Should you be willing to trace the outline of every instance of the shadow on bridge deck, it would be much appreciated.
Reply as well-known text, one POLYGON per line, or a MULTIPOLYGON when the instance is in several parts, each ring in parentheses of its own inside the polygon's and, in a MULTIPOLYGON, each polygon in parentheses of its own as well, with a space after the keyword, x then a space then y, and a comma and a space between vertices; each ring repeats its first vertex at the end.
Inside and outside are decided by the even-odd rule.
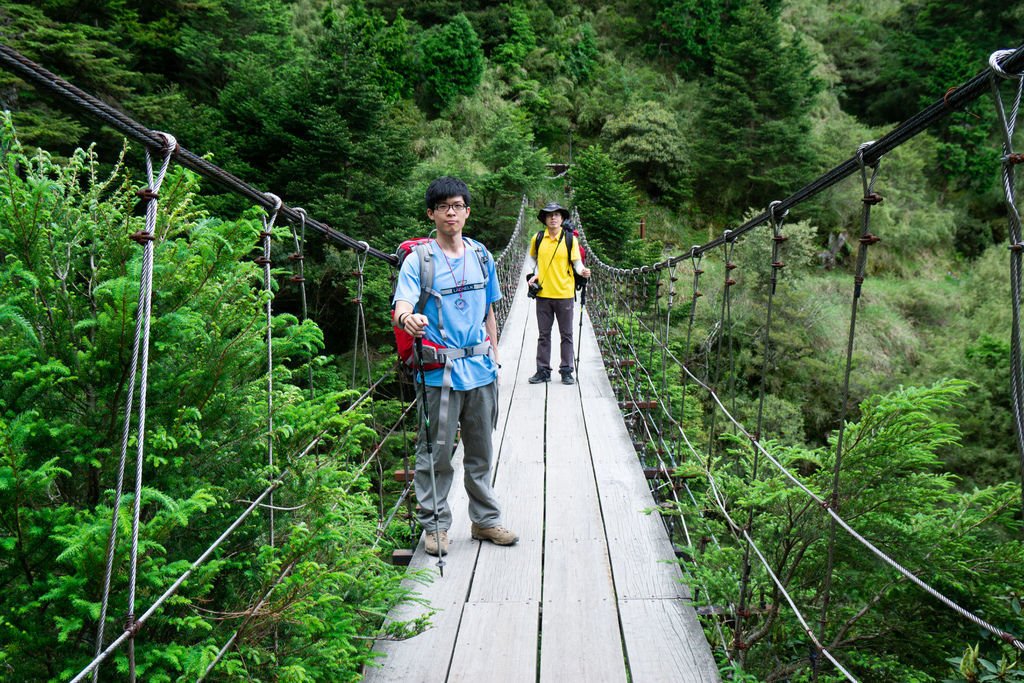
POLYGON ((407 605, 393 611, 389 618, 406 621, 433 609, 432 628, 409 640, 377 642, 381 668, 367 669, 365 680, 409 683, 522 681, 530 683, 719 681, 716 666, 693 609, 661 520, 643 512, 654 504, 609 383, 589 319, 585 314, 577 385, 530 385, 526 380, 535 370, 536 323, 532 304, 519 287, 501 338, 501 416, 494 436, 497 455, 495 486, 503 507, 503 523, 520 534, 519 544, 505 548, 471 540, 459 462, 449 501, 454 516, 443 579, 437 576, 436 558, 424 554, 422 537, 410 568, 428 570, 434 581, 426 585, 409 583, 430 605, 407 605))

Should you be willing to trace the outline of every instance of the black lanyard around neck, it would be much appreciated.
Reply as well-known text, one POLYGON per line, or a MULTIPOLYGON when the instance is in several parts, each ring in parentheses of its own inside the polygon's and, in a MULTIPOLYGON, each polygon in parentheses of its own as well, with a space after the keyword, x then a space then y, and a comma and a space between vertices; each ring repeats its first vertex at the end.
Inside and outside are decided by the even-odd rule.
MULTIPOLYGON (((557 253, 557 249, 562 240, 564 236, 564 227, 560 232, 558 239, 555 245, 551 256, 547 265, 547 268, 551 269, 550 268, 554 258, 557 253)), ((539 248, 538 250, 538 258, 539 256, 539 248)))

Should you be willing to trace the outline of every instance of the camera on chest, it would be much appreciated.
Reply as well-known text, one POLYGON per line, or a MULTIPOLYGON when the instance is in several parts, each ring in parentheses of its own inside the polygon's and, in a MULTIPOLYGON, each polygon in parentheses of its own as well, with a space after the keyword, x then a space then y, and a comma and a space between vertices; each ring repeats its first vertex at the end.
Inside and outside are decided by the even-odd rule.
POLYGON ((535 282, 528 284, 528 292, 527 296, 533 299, 537 298, 538 294, 542 290, 542 286, 539 283, 535 282))

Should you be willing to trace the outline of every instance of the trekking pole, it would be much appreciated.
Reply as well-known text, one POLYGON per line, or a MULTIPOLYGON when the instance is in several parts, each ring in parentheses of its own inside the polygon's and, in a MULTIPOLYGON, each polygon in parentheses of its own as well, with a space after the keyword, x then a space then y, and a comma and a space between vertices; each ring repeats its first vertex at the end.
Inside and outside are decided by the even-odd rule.
MULTIPOLYGON (((426 445, 427 456, 430 463, 431 499, 435 539, 438 551, 438 560, 437 565, 441 577, 443 577, 444 562, 442 549, 440 543, 439 516, 437 508, 437 494, 435 474, 435 467, 433 457, 433 443, 430 437, 430 429, 425 378, 425 372, 423 360, 423 343, 421 337, 417 337, 414 344, 422 391, 421 393, 422 399, 421 413, 426 445)), ((438 425, 438 429, 446 427, 443 425, 438 425)))
POLYGON ((583 319, 586 303, 587 284, 585 282, 581 288, 580 292, 580 310, 579 329, 577 337, 577 351, 575 355, 575 373, 576 371, 577 381, 579 377, 579 355, 582 345, 582 333, 583 319))

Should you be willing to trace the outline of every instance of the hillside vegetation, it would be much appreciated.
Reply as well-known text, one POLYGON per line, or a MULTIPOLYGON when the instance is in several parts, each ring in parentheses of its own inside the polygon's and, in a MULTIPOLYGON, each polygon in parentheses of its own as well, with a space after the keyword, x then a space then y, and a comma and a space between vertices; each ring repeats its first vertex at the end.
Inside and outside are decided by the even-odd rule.
MULTIPOLYGON (((333 227, 384 251, 427 230, 421 196, 428 181, 444 173, 465 178, 473 194, 469 233, 495 250, 507 241, 523 194, 536 205, 555 199, 578 207, 597 256, 616 267, 649 264, 708 241, 791 193, 987 67, 992 51, 1018 46, 1024 33, 1024 2, 920 0, 649 0, 585 1, 182 0, 0 0, 0 41, 191 150, 333 227)), ((130 235, 143 220, 132 193, 144 184, 143 152, 120 135, 4 71, 0 74, 0 281, 0 680, 63 680, 91 659, 104 561, 98 554, 109 528, 140 260, 130 235)), ((1011 415, 1008 223, 1000 179, 1001 141, 992 97, 983 97, 888 154, 879 166, 871 230, 883 240, 872 248, 860 307, 849 420, 854 433, 877 436, 851 476, 869 495, 851 503, 873 531, 925 568, 941 554, 943 588, 969 598, 1019 636, 1022 624, 1021 465, 1011 415)), ((283 495, 308 506, 291 517, 277 549, 253 531, 194 580, 141 652, 145 680, 195 680, 229 632, 204 617, 204 605, 244 605, 293 561, 286 598, 259 619, 218 674, 233 680, 356 680, 384 612, 400 598, 399 573, 382 559, 410 533, 398 527, 378 545, 372 541, 383 484, 358 466, 380 429, 365 410, 345 411, 363 387, 351 372, 354 256, 311 237, 306 265, 311 320, 293 327, 301 307, 295 289, 279 290, 274 358, 284 376, 274 396, 285 425, 275 447, 296 453, 319 434, 321 458, 302 465, 283 495), (315 373, 322 393, 307 395, 307 373, 315 373)), ((232 502, 265 484, 260 272, 250 259, 260 231, 260 211, 183 169, 173 169, 161 196, 160 257, 165 264, 154 324, 160 367, 154 374, 145 522, 147 595, 157 594, 235 516, 232 502)), ((764 434, 827 490, 840 408, 862 191, 854 176, 792 210, 773 336, 777 366, 768 383, 764 434)), ((1024 680, 1008 647, 914 601, 898 581, 876 596, 878 577, 853 562, 849 602, 835 607, 853 622, 835 644, 865 681, 1024 680), (861 622, 858 608, 874 599, 889 611, 861 622), (1000 679, 980 673, 1002 659, 1000 679)), ((733 307, 738 413, 747 419, 756 411, 770 231, 760 228, 739 242, 733 307)), ((809 541, 789 580, 806 587, 821 578, 820 535, 773 486, 748 493, 738 472, 724 489, 764 515, 780 549, 789 537, 809 541)), ((807 642, 797 626, 769 623, 751 652, 736 679, 808 681, 807 642)), ((389 362, 386 267, 367 263, 369 330, 379 364, 389 362)), ((719 605, 729 602, 737 548, 708 549, 700 576, 719 605)), ((697 309, 691 354, 715 334, 717 308, 697 309)), ((704 302, 720 297, 721 256, 708 255, 704 302)), ((677 314, 673 345, 684 346, 686 314, 677 314)), ((381 399, 373 411, 395 413, 399 403, 381 399)))

